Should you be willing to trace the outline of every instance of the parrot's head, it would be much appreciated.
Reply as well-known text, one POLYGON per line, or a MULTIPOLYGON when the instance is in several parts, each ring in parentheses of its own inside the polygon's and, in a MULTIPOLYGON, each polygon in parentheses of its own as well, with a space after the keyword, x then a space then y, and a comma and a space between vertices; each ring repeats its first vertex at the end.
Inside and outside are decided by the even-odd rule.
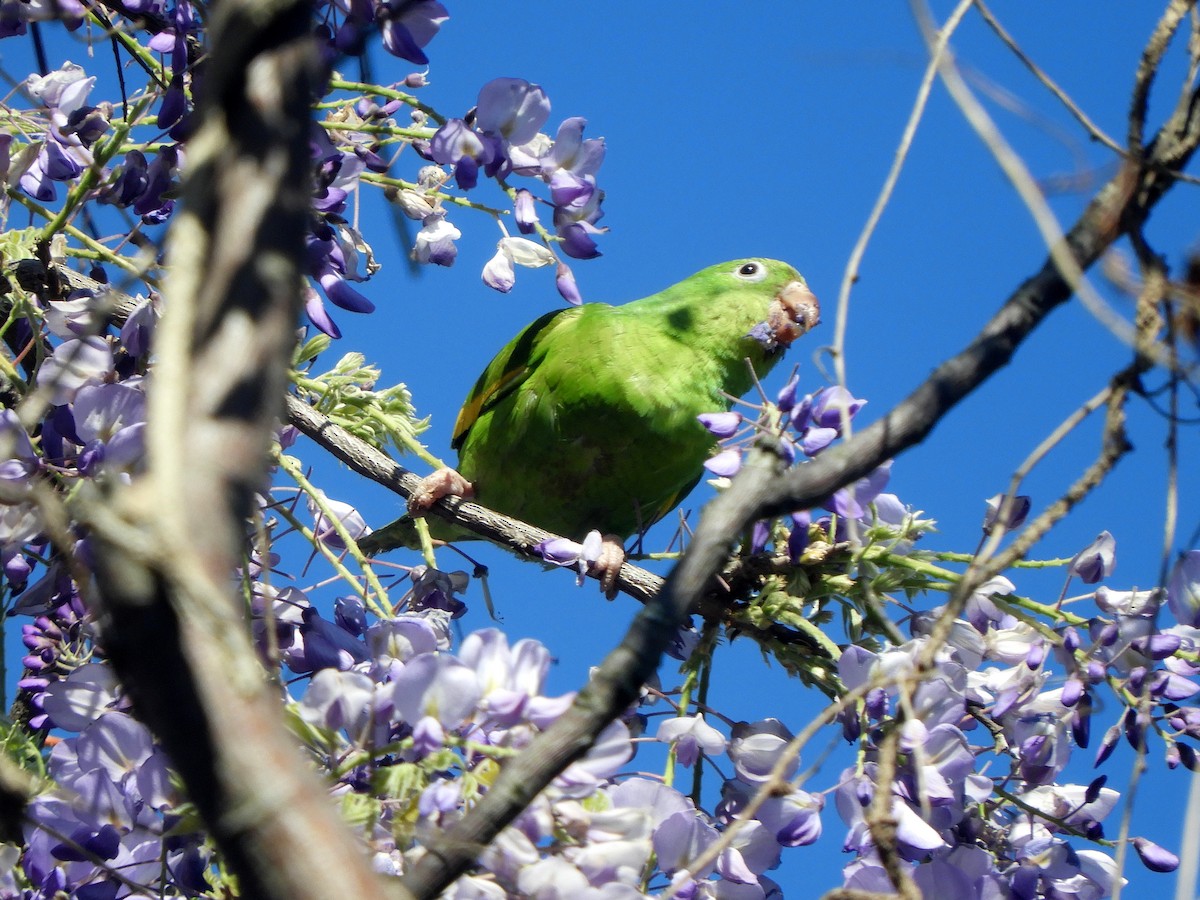
POLYGON ((792 266, 776 260, 764 259, 747 259, 732 264, 732 273, 736 278, 751 282, 758 282, 761 287, 770 291, 770 298, 765 318, 757 323, 748 335, 760 343, 769 354, 780 353, 819 323, 820 307, 817 297, 808 287, 804 279, 792 266))

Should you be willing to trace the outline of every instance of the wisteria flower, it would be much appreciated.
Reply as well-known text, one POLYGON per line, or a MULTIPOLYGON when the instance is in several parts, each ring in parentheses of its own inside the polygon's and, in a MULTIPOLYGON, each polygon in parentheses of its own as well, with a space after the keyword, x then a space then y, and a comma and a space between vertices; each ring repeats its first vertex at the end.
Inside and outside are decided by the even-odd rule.
POLYGON ((725 751, 726 741, 723 735, 710 725, 699 714, 689 716, 678 716, 663 720, 656 734, 656 739, 662 742, 672 744, 675 750, 677 760, 682 766, 690 767, 695 764, 701 753, 712 757, 725 751))
POLYGON ((595 176, 604 160, 606 150, 604 138, 583 139, 583 132, 588 121, 581 117, 571 117, 564 120, 559 127, 549 154, 543 159, 542 170, 544 176, 550 176, 559 171, 569 172, 578 177, 595 176))
MULTIPOLYGON (((782 723, 775 719, 766 719, 752 724, 739 723, 733 727, 728 752, 738 776, 743 781, 757 784, 767 780, 794 736, 782 723)), ((791 778, 799 764, 799 757, 794 755, 784 766, 783 778, 791 778)))
POLYGON ((412 258, 421 263, 430 263, 447 267, 452 265, 457 255, 457 248, 454 242, 461 237, 461 231, 446 220, 442 213, 435 213, 424 220, 421 231, 417 234, 412 258))
POLYGON ((504 165, 505 158, 501 141, 496 135, 480 134, 470 127, 464 119, 449 119, 430 139, 429 152, 432 159, 442 165, 452 166, 457 184, 462 190, 469 190, 478 184, 478 174, 481 170, 490 177, 499 173, 504 165))
POLYGON ((376 695, 376 684, 364 673, 324 668, 315 673, 297 706, 299 716, 311 724, 334 730, 344 729, 353 737, 360 736, 367 739, 369 727, 374 724, 375 710, 381 704, 376 695))
POLYGON ((78 390, 73 407, 76 434, 84 446, 80 461, 80 471, 87 471, 102 464, 108 470, 129 471, 139 465, 143 459, 146 399, 143 391, 130 384, 86 384, 78 390))
POLYGON ((473 713, 483 693, 474 671, 464 663, 450 656, 432 653, 424 653, 411 658, 393 676, 393 702, 397 713, 403 721, 415 726, 424 718, 432 718, 447 730, 456 728, 473 713))
MULTIPOLYGON (((329 510, 355 542, 371 534, 372 530, 366 523, 360 512, 352 505, 341 501, 329 499, 322 491, 318 491, 321 503, 329 510)), ((310 514, 314 520, 313 531, 316 538, 337 551, 346 549, 344 542, 315 499, 308 496, 306 502, 310 514)))
POLYGON ((400 5, 389 3, 379 4, 383 44, 386 50, 396 56, 418 65, 426 65, 429 61, 424 49, 438 32, 442 24, 450 18, 443 4, 434 0, 415 0, 400 5))
POLYGON ((1068 568, 1069 573, 1078 577, 1087 584, 1094 584, 1111 575, 1115 568, 1115 538, 1107 531, 1103 531, 1092 543, 1078 553, 1072 560, 1068 568))
POLYGON ((1172 614, 1180 625, 1194 628, 1200 626, 1200 550, 1190 550, 1180 556, 1172 568, 1167 587, 1167 602, 1172 614))
POLYGON ((473 633, 464 640, 459 653, 459 660, 474 670, 482 692, 479 705, 488 722, 508 728, 528 718, 539 719, 536 709, 543 706, 541 694, 551 662, 550 654, 541 643, 523 638, 510 648, 505 634, 497 629, 485 629, 473 633))
POLYGON ((538 543, 532 549, 547 562, 551 564, 577 569, 577 584, 582 585, 589 569, 602 555, 603 539, 599 531, 594 530, 589 532, 582 544, 563 538, 548 539, 538 543))
POLYGON ((997 494, 986 501, 987 509, 982 527, 985 534, 990 534, 999 523, 1001 510, 1007 505, 1007 512, 1002 523, 1006 530, 1018 529, 1025 521, 1032 507, 1032 501, 1030 497, 1025 495, 1018 495, 1010 499, 1006 494, 997 494))
POLYGON ((742 414, 735 412, 724 412, 702 414, 697 417, 700 423, 713 435, 719 439, 729 438, 735 434, 743 421, 742 414))
POLYGON ((59 345, 39 369, 36 379, 38 386, 49 391, 52 403, 59 405, 70 402, 84 385, 99 382, 113 370, 113 356, 109 344, 101 337, 93 336, 65 341, 59 345))
POLYGON ((115 707, 119 698, 116 677, 111 667, 97 663, 90 663, 76 669, 65 679, 53 683, 47 687, 42 703, 43 708, 58 727, 71 731, 81 731, 104 712, 115 707))
POLYGON ((737 474, 741 467, 743 461, 741 452, 737 449, 729 448, 719 452, 704 462, 704 468, 716 477, 730 478, 737 474))
POLYGON ((523 145, 533 139, 547 119, 550 111, 550 103, 543 89, 539 86, 517 78, 496 78, 484 85, 478 96, 476 112, 476 124, 482 132, 496 135, 502 138, 506 144, 523 145))
POLYGON ((532 268, 537 268, 557 263, 554 255, 546 247, 524 238, 505 237, 498 244, 496 253, 485 266, 482 273, 482 281, 492 288, 501 292, 509 292, 515 283, 515 265, 532 268))
POLYGON ((48 108, 55 109, 68 115, 81 107, 96 82, 96 76, 87 76, 83 68, 77 64, 67 61, 59 69, 44 76, 30 75, 25 82, 25 89, 28 94, 48 108))
POLYGON ((563 299, 571 305, 577 306, 582 303, 582 296, 571 269, 563 263, 559 262, 556 269, 556 288, 563 299))
POLYGON ((1136 837, 1131 840, 1134 848, 1144 865, 1153 872, 1173 872, 1179 867, 1180 859, 1173 853, 1143 837, 1136 837))

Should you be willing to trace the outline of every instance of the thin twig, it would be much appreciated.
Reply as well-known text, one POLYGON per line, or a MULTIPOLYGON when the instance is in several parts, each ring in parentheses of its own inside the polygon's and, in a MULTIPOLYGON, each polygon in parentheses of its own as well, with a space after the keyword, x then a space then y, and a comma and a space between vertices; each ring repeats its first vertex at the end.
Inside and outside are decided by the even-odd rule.
MULTIPOLYGON (((961 0, 940 31, 928 65, 920 83, 914 103, 887 176, 848 260, 839 289, 832 352, 837 383, 845 387, 847 383, 845 360, 845 339, 848 322, 850 293, 859 276, 859 270, 871 238, 893 193, 927 103, 940 58, 951 35, 971 5, 972 0, 961 0)), ((849 420, 843 422, 844 434, 849 437, 849 420)))
MULTIPOLYGON (((1021 158, 1011 147, 984 108, 976 99, 958 71, 951 54, 944 52, 939 57, 938 70, 945 86, 967 121, 996 160, 1030 213, 1056 265, 1087 310, 1113 335, 1130 346, 1135 343, 1135 330, 1099 294, 1085 277, 1083 269, 1064 241, 1064 233, 1040 188, 1021 158)), ((929 24, 929 12, 925 0, 910 0, 932 55, 937 45, 929 24)))
POLYGON ((1000 39, 1047 89, 1065 106, 1068 111, 1093 138, 1119 155, 1126 156, 1128 151, 1098 127, 1057 83, 1029 57, 995 17, 983 0, 974 0, 976 6, 984 20, 1000 39))
MULTIPOLYGON (((1164 55, 1172 37, 1195 0, 1171 0, 1147 42, 1139 61, 1131 99, 1127 139, 1127 151, 1133 158, 1139 158, 1146 154, 1143 142, 1146 115, 1151 86, 1158 73, 1164 55)), ((1189 85, 1185 82, 1184 91, 1190 93, 1189 85)))
MULTIPOLYGON (((1113 387, 1111 382, 1070 414, 1026 457, 1014 472, 1010 480, 1005 496, 1005 505, 1010 504, 1019 491, 1023 481, 1045 456, 1090 415, 1106 403, 1112 395, 1113 387)), ((995 552, 1007 530, 1003 524, 1008 512, 1003 508, 999 511, 997 526, 976 555, 981 559, 986 559, 995 552)))

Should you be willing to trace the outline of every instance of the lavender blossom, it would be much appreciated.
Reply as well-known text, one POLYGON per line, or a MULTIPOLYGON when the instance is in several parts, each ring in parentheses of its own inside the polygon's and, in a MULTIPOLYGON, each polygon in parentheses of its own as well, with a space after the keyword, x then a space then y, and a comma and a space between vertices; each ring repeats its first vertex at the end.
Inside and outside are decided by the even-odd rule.
POLYGON ((1070 574, 1078 577, 1087 584, 1094 584, 1111 575, 1115 567, 1115 538, 1107 531, 1103 531, 1090 545, 1079 552, 1072 560, 1068 568, 1070 574))
POLYGON ((1008 510, 1002 524, 1006 530, 1012 530, 1018 528, 1023 524, 1031 509, 1032 503, 1030 496, 1018 495, 1010 499, 1004 494, 997 494, 986 501, 987 509, 982 527, 985 534, 991 534, 999 521, 999 515, 1002 508, 1007 502, 1008 510))
POLYGON ((553 538, 537 543, 532 549, 542 557, 546 562, 565 567, 575 568, 577 572, 577 584, 582 585, 587 573, 595 562, 600 558, 603 542, 602 537, 598 531, 592 530, 585 538, 583 545, 565 538, 553 538))
POLYGON ((1167 587, 1167 603, 1172 614, 1179 624, 1191 628, 1200 627, 1200 550, 1190 550, 1180 556, 1172 568, 1167 587))
POLYGON ((435 0, 414 0, 414 2, 398 4, 388 2, 377 4, 384 46, 389 53, 418 65, 425 65, 430 62, 423 49, 432 39, 449 16, 445 6, 435 0))
POLYGON ((434 264, 448 267, 452 265, 457 255, 457 248, 453 242, 462 236, 460 230, 447 221, 442 213, 435 213, 425 219, 417 236, 412 255, 417 262, 434 264))
POLYGON ((656 740, 674 745, 677 760, 682 766, 690 767, 694 765, 702 753, 711 757, 724 752, 726 745, 725 738, 698 715, 679 716, 663 720, 656 734, 656 740))

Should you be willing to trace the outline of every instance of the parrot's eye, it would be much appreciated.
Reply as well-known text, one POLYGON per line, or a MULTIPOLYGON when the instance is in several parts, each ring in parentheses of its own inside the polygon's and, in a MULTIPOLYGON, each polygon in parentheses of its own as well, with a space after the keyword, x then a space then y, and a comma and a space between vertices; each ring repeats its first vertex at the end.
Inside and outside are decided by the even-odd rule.
POLYGON ((766 277, 767 271, 766 267, 760 263, 751 261, 744 263, 737 268, 734 274, 740 279, 752 282, 756 282, 761 280, 766 277))

